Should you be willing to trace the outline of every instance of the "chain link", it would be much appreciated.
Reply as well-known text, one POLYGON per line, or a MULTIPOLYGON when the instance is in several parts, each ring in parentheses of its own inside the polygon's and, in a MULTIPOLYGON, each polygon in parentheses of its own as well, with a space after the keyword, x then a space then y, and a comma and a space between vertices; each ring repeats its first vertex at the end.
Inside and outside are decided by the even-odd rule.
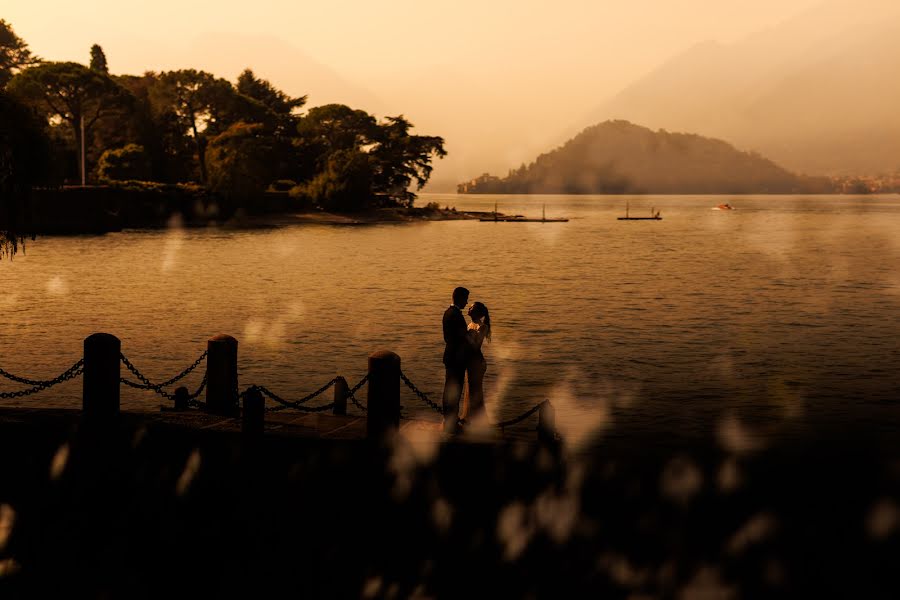
POLYGON ((502 429, 519 423, 523 421, 538 411, 543 403, 539 403, 527 411, 516 417, 499 423, 494 424, 495 427, 502 429))
POLYGON ((291 408, 305 412, 323 412, 334 408, 335 404, 334 401, 324 406, 312 407, 304 406, 305 403, 321 394, 334 384, 337 379, 336 377, 318 390, 298 401, 289 401, 282 398, 264 386, 255 385, 251 386, 239 395, 242 397, 254 390, 259 392, 279 404, 279 407, 266 408, 266 412, 270 412, 282 410, 285 408, 291 408))
POLYGON ((355 386, 348 391, 348 397, 354 405, 358 408, 363 412, 367 412, 367 407, 359 402, 355 396, 355 394, 368 380, 368 374, 366 374, 355 386))
POLYGON ((441 407, 429 399, 427 395, 416 387, 405 374, 401 370, 400 377, 404 382, 416 395, 420 399, 435 411, 443 416, 443 411, 441 407))
POLYGON ((208 373, 204 373, 204 375, 200 385, 196 391, 188 396, 188 405, 197 408, 205 410, 207 405, 206 403, 198 400, 197 399, 201 394, 205 388, 208 382, 208 373))
MULTIPOLYGON (((258 391, 278 404, 278 406, 270 407, 266 407, 266 412, 277 412, 289 408, 311 413, 320 412, 331 410, 335 407, 335 401, 326 405, 314 407, 305 406, 305 404, 324 393, 336 383, 339 377, 335 377, 317 390, 297 401, 290 401, 282 398, 264 386, 256 385, 252 385, 243 392, 239 394, 239 398, 243 398, 247 394, 252 391, 258 391)), ((368 409, 356 399, 355 394, 368 380, 368 375, 366 375, 352 388, 348 390, 347 397, 361 410, 364 412, 368 409)))
MULTIPOLYGON (((139 371, 124 355, 120 353, 120 359, 127 369, 140 380, 140 384, 128 380, 124 378, 120 379, 121 383, 136 389, 151 390, 169 400, 174 400, 175 396, 167 392, 162 388, 167 387, 179 381, 195 370, 203 361, 207 357, 208 351, 204 351, 192 364, 180 373, 166 381, 159 384, 154 384, 139 371)), ((202 387, 197 393, 202 392, 202 387)), ((205 381, 206 375, 203 376, 205 381)))
POLYGON ((83 359, 79 359, 74 365, 55 378, 43 381, 31 380, 14 376, 5 371, 0 370, 4 376, 11 380, 32 385, 29 389, 12 392, 0 392, 0 399, 8 399, 25 397, 50 388, 58 384, 69 380, 79 376, 83 373, 83 359))
POLYGON ((183 371, 165 382, 158 384, 161 387, 168 387, 184 378, 196 369, 204 359, 206 359, 208 354, 208 350, 206 350, 188 367, 183 371))
MULTIPOLYGON (((400 376, 406 385, 424 402, 436 412, 443 415, 443 411, 440 406, 430 400, 426 394, 417 388, 401 370, 400 376)), ((538 411, 542 403, 540 403, 518 416, 508 420, 493 424, 493 426, 502 429, 520 423, 538 411)))
MULTIPOLYGON (((162 389, 163 384, 154 384, 141 373, 124 355, 120 353, 120 359, 127 369, 136 377, 140 380, 140 384, 128 380, 124 378, 120 378, 120 382, 132 388, 139 389, 151 390, 170 401, 174 401, 175 396, 162 389)), ((196 365, 190 367, 188 372, 194 369, 196 365)))
POLYGON ((189 401, 195 401, 201 394, 205 388, 208 382, 208 373, 204 373, 204 375, 200 384, 200 385, 196 391, 188 396, 189 401))
POLYGON ((55 378, 47 380, 35 380, 14 375, 0 368, 0 375, 15 382, 37 387, 38 386, 45 388, 51 387, 65 380, 64 377, 69 373, 76 370, 83 365, 83 358, 77 361, 74 365, 55 378))
MULTIPOLYGON (((298 400, 294 401, 286 401, 278 397, 273 393, 266 389, 263 393, 267 395, 281 404, 281 406, 271 408, 270 411, 278 411, 290 407, 297 408, 301 405, 306 403, 317 397, 334 385, 338 378, 335 377, 317 390, 298 400)), ((261 391, 266 388, 260 386, 255 386, 261 391)))

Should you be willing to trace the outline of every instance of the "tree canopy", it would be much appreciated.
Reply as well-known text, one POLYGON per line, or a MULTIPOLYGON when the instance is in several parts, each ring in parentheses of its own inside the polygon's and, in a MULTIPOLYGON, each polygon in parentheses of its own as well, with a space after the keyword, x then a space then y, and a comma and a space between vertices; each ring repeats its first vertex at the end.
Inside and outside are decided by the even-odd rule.
POLYGON ((101 156, 98 162, 98 175, 101 181, 129 181, 133 180, 144 181, 149 180, 150 170, 147 155, 143 147, 132 143, 121 148, 106 150, 101 156))
POLYGON ((274 87, 270 82, 256 77, 250 68, 243 71, 238 78, 236 89, 239 94, 256 100, 278 115, 290 115, 306 104, 307 99, 306 95, 297 98, 293 98, 274 87))
POLYGON ((206 156, 210 188, 224 195, 241 198, 250 198, 263 191, 278 178, 278 164, 279 158, 276 139, 262 124, 251 124, 239 122, 211 140, 206 156))
POLYGON ((89 68, 94 71, 108 76, 109 72, 106 56, 101 46, 95 43, 90 50, 90 61, 89 68))
MULTIPOLYGON (((91 45, 89 66, 73 62, 44 62, 37 60, 5 21, 0 20, 0 91, 5 86, 4 115, 17 111, 30 117, 17 120, 33 134, 20 148, 11 142, 10 123, 6 123, 2 164, 10 173, 14 162, 16 181, 38 182, 39 178, 26 174, 29 149, 49 148, 63 181, 78 181, 82 168, 88 181, 104 183, 137 180, 166 184, 201 182, 210 193, 251 203, 278 182, 277 188, 330 210, 355 210, 388 205, 411 206, 417 190, 430 179, 433 159, 446 155, 441 137, 413 135, 413 126, 403 115, 380 120, 364 111, 341 104, 329 104, 305 110, 308 96, 292 96, 246 68, 234 83, 206 71, 189 68, 158 73, 148 71, 141 75, 110 75, 106 56, 100 44, 91 45)), ((11 183, 12 175, 0 176, 11 183)))
MULTIPOLYGON (((311 109, 298 123, 298 138, 296 144, 305 163, 314 167, 313 180, 317 184, 307 189, 316 202, 314 190, 327 188, 322 181, 332 181, 330 189, 334 188, 334 178, 358 178, 366 189, 369 203, 410 206, 416 195, 408 190, 414 181, 418 190, 427 183, 432 171, 431 162, 434 158, 443 158, 446 154, 441 137, 410 135, 412 124, 402 116, 386 118, 382 124, 366 112, 338 104, 331 104, 311 109)), ((357 190, 357 186, 345 181, 341 189, 357 190)))
POLYGON ((151 91, 151 97, 157 111, 173 115, 185 133, 193 139, 196 149, 201 181, 207 183, 205 152, 209 139, 222 133, 232 125, 240 121, 249 122, 261 122, 267 119, 269 112, 264 104, 252 98, 240 94, 228 81, 203 71, 186 69, 161 73, 151 91))
POLYGON ((39 59, 32 55, 26 43, 16 35, 11 25, 4 20, 0 18, 0 88, 4 87, 18 71, 38 63, 39 59))
MULTIPOLYGON (((71 127, 76 149, 80 145, 83 131, 87 136, 101 118, 118 112, 127 107, 130 98, 126 91, 108 76, 73 62, 45 62, 19 73, 9 84, 10 92, 31 105, 49 120, 60 119, 71 127)), ((81 158, 79 153, 79 166, 81 158)))

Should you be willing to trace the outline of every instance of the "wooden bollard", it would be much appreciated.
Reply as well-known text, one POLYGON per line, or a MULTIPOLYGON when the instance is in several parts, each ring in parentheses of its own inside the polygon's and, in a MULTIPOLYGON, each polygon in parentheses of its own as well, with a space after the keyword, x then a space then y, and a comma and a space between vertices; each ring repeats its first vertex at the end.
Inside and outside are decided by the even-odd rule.
POLYGON ((548 398, 540 405, 539 412, 539 418, 537 430, 538 440, 541 442, 556 442, 555 411, 548 398))
POLYGON ((209 412, 222 415, 232 415, 237 413, 238 407, 237 341, 234 337, 224 334, 220 334, 208 340, 206 401, 209 412))
POLYGON ((113 420, 118 416, 120 407, 120 366, 121 342, 117 337, 106 333, 95 333, 84 339, 83 396, 83 413, 86 419, 96 421, 113 420))
POLYGON ((400 357, 392 352, 384 350, 373 353, 368 359, 367 431, 368 438, 381 438, 386 434, 399 428, 400 404, 400 357))
POLYGON ((174 410, 179 411, 183 411, 188 410, 190 401, 190 395, 187 387, 181 386, 174 391, 174 410))
POLYGON ((337 376, 334 386, 334 394, 333 398, 334 402, 333 415, 347 415, 347 401, 349 394, 349 387, 346 380, 343 377, 337 376))
POLYGON ((264 431, 265 415, 265 399, 260 391, 254 387, 246 391, 243 395, 242 426, 242 433, 247 436, 257 437, 261 437, 264 431))

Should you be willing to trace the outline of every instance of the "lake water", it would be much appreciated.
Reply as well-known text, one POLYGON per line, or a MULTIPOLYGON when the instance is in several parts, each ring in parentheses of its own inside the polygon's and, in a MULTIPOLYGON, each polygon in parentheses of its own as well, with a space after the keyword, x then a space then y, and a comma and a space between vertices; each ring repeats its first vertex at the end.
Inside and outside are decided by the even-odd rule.
MULTIPOLYGON (((181 230, 123 232, 101 236, 41 237, 13 260, 0 262, 0 368, 35 379, 57 375, 81 356, 83 338, 96 330, 113 333, 122 340, 123 352, 152 379, 164 380, 192 362, 212 335, 226 332, 238 338, 241 388, 259 383, 288 398, 301 397, 340 373, 352 384, 365 374, 367 354, 383 347, 399 353, 405 373, 438 402, 443 382, 441 317, 455 285, 464 285, 490 308, 495 334, 484 350, 489 364, 485 393, 494 419, 511 417, 547 397, 558 407, 561 428, 576 437, 635 422, 676 431, 732 422, 772 428, 789 422, 869 424, 900 421, 900 196, 757 197, 485 196, 423 195, 419 201, 475 210, 498 210, 539 217, 544 204, 548 215, 569 217, 568 223, 486 223, 462 221, 356 226, 305 225, 259 230, 181 230), (628 200, 632 216, 662 210, 663 221, 619 222, 628 200), (731 202, 735 211, 711 211, 720 202, 731 202)), ((80 380, 5 405, 80 405, 80 380)), ((152 409, 160 403, 151 393, 123 389, 123 406, 152 409)), ((405 415, 437 418, 404 390, 405 415)), ((197 372, 186 380, 192 390, 201 378, 197 372)), ((0 379, 0 392, 20 388, 0 379)))

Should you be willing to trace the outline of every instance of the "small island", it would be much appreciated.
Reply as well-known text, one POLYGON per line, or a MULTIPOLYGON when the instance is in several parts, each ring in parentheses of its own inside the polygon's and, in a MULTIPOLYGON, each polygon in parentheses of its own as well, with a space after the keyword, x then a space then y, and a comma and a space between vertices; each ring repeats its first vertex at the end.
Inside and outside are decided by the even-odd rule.
POLYGON ((458 193, 465 194, 768 194, 833 193, 837 190, 828 178, 794 174, 756 153, 740 151, 726 142, 693 134, 656 131, 625 121, 608 121, 588 128, 560 147, 537 157, 534 162, 509 171, 505 178, 486 174, 458 185, 458 193))

